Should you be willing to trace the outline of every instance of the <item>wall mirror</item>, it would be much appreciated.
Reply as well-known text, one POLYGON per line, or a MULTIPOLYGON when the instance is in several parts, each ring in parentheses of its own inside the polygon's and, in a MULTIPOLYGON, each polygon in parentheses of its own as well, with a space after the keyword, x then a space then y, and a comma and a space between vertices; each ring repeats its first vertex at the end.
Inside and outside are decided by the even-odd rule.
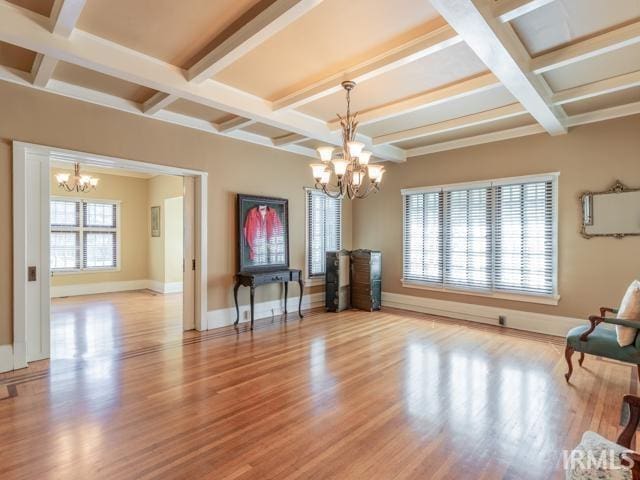
POLYGON ((607 190, 598 192, 584 192, 580 197, 580 201, 582 212, 581 234, 586 238, 599 237, 610 237, 621 238, 627 236, 640 236, 640 188, 630 188, 624 185, 620 181, 616 181, 612 187, 607 190))

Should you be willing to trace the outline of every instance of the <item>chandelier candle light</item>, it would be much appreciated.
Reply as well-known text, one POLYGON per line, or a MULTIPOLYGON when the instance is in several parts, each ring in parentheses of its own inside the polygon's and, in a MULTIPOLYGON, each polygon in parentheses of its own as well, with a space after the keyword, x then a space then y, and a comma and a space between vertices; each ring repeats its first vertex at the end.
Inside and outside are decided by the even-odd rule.
POLYGON ((350 108, 350 92, 356 86, 354 81, 346 81, 341 83, 346 92, 347 111, 345 117, 338 114, 342 131, 343 142, 342 151, 337 152, 334 157, 334 147, 324 146, 316 148, 322 163, 311 164, 316 189, 321 190, 327 195, 333 198, 343 198, 345 194, 350 199, 367 197, 371 193, 379 191, 384 169, 382 165, 369 165, 372 152, 364 150, 364 144, 356 141, 357 119, 357 113, 351 115, 350 108), (332 173, 335 174, 336 180, 335 184, 330 184, 332 173))
POLYGON ((74 172, 73 176, 68 173, 59 173, 55 175, 55 177, 59 187, 69 192, 79 192, 77 193, 86 192, 94 189, 98 186, 99 179, 88 175, 81 175, 80 170, 80 163, 74 163, 74 172))

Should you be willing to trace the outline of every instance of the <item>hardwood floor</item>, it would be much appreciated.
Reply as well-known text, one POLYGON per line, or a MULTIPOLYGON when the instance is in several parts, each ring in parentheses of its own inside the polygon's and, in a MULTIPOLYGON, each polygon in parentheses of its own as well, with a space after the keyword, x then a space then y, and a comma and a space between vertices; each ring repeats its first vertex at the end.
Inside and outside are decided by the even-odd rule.
POLYGON ((631 367, 590 357, 574 373, 571 385, 565 384, 562 339, 388 309, 373 313, 350 311, 334 314, 312 311, 301 322, 292 314, 287 323, 280 318, 257 321, 253 334, 242 324, 239 335, 232 327, 184 335, 165 332, 161 319, 172 305, 153 307, 149 314, 137 310, 135 300, 123 298, 119 305, 89 314, 75 323, 75 334, 88 336, 85 340, 62 341, 64 351, 85 353, 51 360, 51 368, 34 368, 0 376, 0 450, 0 479, 120 478, 303 479, 538 479, 563 478, 562 449, 574 447, 584 430, 591 429, 613 439, 619 430, 621 396, 638 391, 635 372, 631 367), (114 334, 106 344, 100 335, 106 331, 114 334), (124 325, 132 318, 138 327, 124 325))

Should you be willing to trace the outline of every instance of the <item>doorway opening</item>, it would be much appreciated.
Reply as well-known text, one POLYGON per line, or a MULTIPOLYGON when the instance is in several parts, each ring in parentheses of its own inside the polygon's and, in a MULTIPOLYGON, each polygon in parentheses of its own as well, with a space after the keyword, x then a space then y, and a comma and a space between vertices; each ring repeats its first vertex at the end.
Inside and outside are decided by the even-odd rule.
POLYGON ((14 240, 25 247, 16 249, 14 269, 14 368, 22 368, 30 362, 49 358, 58 366, 106 355, 126 354, 182 340, 186 330, 206 330, 206 310, 204 306, 206 243, 206 173, 25 144, 14 142, 14 240), (74 179, 78 169, 88 187, 77 189, 74 179), (95 189, 88 181, 89 177, 98 179, 95 189), (20 186, 29 184, 29 194, 20 186))
POLYGON ((188 206, 184 203, 185 178, 181 176, 138 172, 120 168, 107 169, 84 164, 53 160, 50 165, 50 210, 49 221, 51 318, 50 327, 50 357, 52 361, 86 359, 111 353, 129 353, 140 349, 182 339, 183 331, 194 327, 193 322, 185 321, 184 303, 193 301, 193 290, 188 288, 184 299, 184 276, 193 275, 191 261, 185 262, 185 240, 194 236, 185 232, 184 212, 188 206), (77 167, 81 176, 95 178, 97 186, 82 187, 72 185, 77 167))

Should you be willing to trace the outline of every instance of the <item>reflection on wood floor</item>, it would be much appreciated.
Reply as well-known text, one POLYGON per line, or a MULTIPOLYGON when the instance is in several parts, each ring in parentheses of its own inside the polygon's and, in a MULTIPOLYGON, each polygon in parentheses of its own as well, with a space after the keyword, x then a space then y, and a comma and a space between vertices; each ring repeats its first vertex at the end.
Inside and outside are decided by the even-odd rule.
MULTIPOLYGON (((109 348, 99 340, 84 340, 59 348, 61 359, 83 352, 84 360, 73 368, 54 368, 39 373, 28 370, 0 377, 0 384, 17 389, 17 396, 0 400, 0 478, 83 478, 342 479, 562 479, 562 449, 574 447, 584 430, 591 429, 613 439, 619 430, 621 396, 638 389, 633 367, 589 357, 574 373, 572 386, 565 384, 561 339, 387 309, 373 313, 350 311, 335 314, 313 311, 301 321, 294 317, 259 320, 253 334, 242 324, 239 334, 231 327, 180 337, 180 333, 161 326, 176 305, 152 306, 149 315, 123 297, 107 330, 115 333, 110 341, 120 353, 111 355, 92 354, 109 348), (143 337, 146 331, 156 339, 148 344, 143 337)), ((85 319, 109 319, 109 314, 86 314, 85 319)))

